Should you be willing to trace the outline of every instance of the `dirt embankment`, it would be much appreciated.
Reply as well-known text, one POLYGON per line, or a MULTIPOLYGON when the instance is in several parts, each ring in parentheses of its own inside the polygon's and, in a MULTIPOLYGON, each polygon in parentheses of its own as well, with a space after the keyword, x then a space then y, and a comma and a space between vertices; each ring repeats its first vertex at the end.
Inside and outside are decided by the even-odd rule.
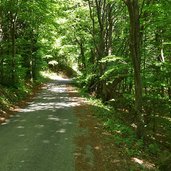
POLYGON ((10 89, 0 86, 0 124, 5 122, 13 115, 21 108, 27 105, 28 102, 32 101, 32 99, 41 89, 44 85, 42 84, 32 87, 30 87, 31 89, 27 92, 22 92, 22 89, 21 91, 13 89, 14 90, 10 89))

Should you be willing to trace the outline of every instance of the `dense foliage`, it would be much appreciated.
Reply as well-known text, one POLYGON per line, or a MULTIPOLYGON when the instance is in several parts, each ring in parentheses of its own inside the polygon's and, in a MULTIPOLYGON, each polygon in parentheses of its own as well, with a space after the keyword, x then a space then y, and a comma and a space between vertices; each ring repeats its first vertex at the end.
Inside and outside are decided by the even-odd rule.
POLYGON ((52 69, 71 67, 79 73, 79 80, 80 86, 84 87, 88 92, 99 98, 104 102, 113 106, 119 113, 119 117, 135 128, 138 138, 144 139, 144 142, 153 141, 157 140, 159 144, 164 144, 166 149, 170 147, 171 97, 171 39, 170 35, 171 29, 171 19, 170 0, 153 1, 147 0, 74 0, 69 1, 65 0, 32 0, 28 1, 24 0, 1 0, 0 7, 0 84, 7 87, 11 86, 17 88, 28 82, 34 82, 38 80, 39 76, 39 71, 45 68, 49 65, 52 69))
MULTIPOLYGON (((75 48, 79 49, 78 63, 79 69, 82 73, 81 80, 81 84, 90 92, 103 100, 101 101, 110 103, 123 112, 124 118, 127 114, 131 119, 131 123, 135 123, 138 138, 142 138, 153 137, 152 133, 148 134, 148 129, 155 133, 159 130, 161 131, 161 119, 164 125, 165 124, 170 122, 170 109, 171 87, 171 70, 170 45, 171 47, 169 32, 170 34, 170 19, 168 16, 170 13, 169 7, 170 1, 150 1, 146 0, 142 1, 135 0, 133 1, 127 0, 123 1, 105 0, 99 1, 95 0, 77 1, 76 9, 72 11, 72 19, 67 17, 71 31, 67 37, 68 41, 67 42, 71 41, 72 44, 77 46, 71 50, 74 52, 75 48)), ((167 129, 163 131, 168 135, 170 130, 167 129)))
POLYGON ((171 96, 171 56, 170 52, 171 40, 169 35, 171 27, 170 24, 170 12, 169 7, 171 3, 169 0, 165 1, 133 0, 125 0, 121 1, 109 0, 87 0, 85 1, 74 1, 76 5, 73 5, 64 12, 63 19, 66 24, 61 26, 65 32, 62 32, 63 43, 69 52, 68 57, 72 54, 78 62, 78 69, 82 72, 79 80, 81 88, 82 86, 91 94, 99 98, 104 102, 113 106, 118 111, 117 115, 135 130, 138 137, 143 140, 143 143, 151 143, 154 151, 158 151, 158 147, 163 146, 167 157, 167 151, 170 147, 170 126, 171 96))

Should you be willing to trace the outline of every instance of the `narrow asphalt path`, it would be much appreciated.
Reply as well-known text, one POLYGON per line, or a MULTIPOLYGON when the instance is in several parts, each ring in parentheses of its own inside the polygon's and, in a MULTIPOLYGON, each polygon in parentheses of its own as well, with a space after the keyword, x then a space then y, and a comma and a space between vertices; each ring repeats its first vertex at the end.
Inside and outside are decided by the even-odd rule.
POLYGON ((62 80, 54 80, 48 83, 43 89, 26 108, 20 110, 9 122, 5 124, 0 126, 0 171, 70 171, 75 170, 75 166, 74 155, 75 147, 73 139, 77 131, 76 126, 78 121, 73 111, 73 106, 79 105, 79 102, 68 96, 67 85, 71 80, 62 80))
POLYGON ((123 156, 122 150, 115 146, 112 137, 112 135, 104 130, 101 121, 97 119, 94 115, 99 109, 99 108, 90 104, 86 103, 85 99, 80 97, 80 96, 72 86, 70 86, 71 80, 59 78, 50 81, 25 108, 21 109, 7 122, 1 125, 0 126, 0 171, 126 171, 130 170, 130 161, 127 157, 123 156))

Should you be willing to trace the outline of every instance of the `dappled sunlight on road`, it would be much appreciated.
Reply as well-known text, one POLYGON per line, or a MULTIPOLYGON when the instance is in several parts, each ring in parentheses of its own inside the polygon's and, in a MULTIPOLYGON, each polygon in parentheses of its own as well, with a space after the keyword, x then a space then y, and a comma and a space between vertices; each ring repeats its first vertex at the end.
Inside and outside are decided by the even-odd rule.
MULTIPOLYGON (((79 96, 76 90, 69 85, 73 80, 56 77, 45 85, 39 93, 33 98, 32 102, 28 102, 28 104, 25 108, 15 110, 16 114, 5 123, 3 125, 1 135, 4 139, 0 139, 0 146, 6 147, 1 150, 0 161, 4 163, 4 166, 9 165, 12 169, 15 166, 16 171, 23 170, 29 166, 40 167, 41 169, 44 168, 42 165, 48 163, 48 168, 50 164, 51 165, 60 166, 60 165, 64 166, 68 163, 69 168, 75 164, 74 157, 74 153, 75 145, 73 139, 77 131, 77 118, 75 114, 75 108, 80 107, 85 100, 79 96), (6 164, 9 160, 11 163, 6 164)), ((4 167, 2 165, 1 164, 0 169, 4 167)))
POLYGON ((104 131, 99 121, 98 123, 92 112, 95 111, 99 111, 100 107, 96 104, 89 104, 84 102, 86 102, 85 98, 80 97, 76 89, 69 85, 69 80, 64 79, 62 80, 56 79, 44 86, 42 91, 38 93, 31 103, 30 101, 27 107, 23 108, 7 122, 3 124, 3 130, 0 137, 4 137, 8 136, 4 141, 0 139, 0 145, 4 147, 9 144, 7 148, 1 150, 0 161, 4 160, 5 162, 9 160, 12 161, 11 167, 16 166, 16 171, 26 168, 31 165, 40 167, 48 161, 48 166, 49 168, 49 163, 59 165, 62 163, 65 166, 65 161, 71 161, 75 164, 76 170, 82 170, 86 168, 85 170, 110 170, 116 168, 115 170, 119 170, 119 167, 126 171, 129 166, 129 162, 144 168, 153 168, 153 164, 138 158, 133 158, 128 162, 123 158, 119 151, 109 142, 103 142, 102 139, 106 140, 111 137, 111 134, 104 131), (9 153, 6 155, 6 150, 9 153), (113 154, 111 150, 115 151, 113 154), (10 159, 8 158, 10 153, 10 159), (106 169, 106 163, 108 164, 106 169), (64 161, 63 158, 67 159, 64 161))
POLYGON ((61 130, 57 130, 56 133, 65 133, 66 131, 66 129, 59 129, 61 130))
MULTIPOLYGON (((44 149, 47 153, 46 149, 50 149, 52 150, 51 154, 58 154, 65 145, 66 151, 67 149, 65 144, 67 141, 71 141, 71 136, 73 136, 72 130, 73 130, 75 126, 74 124, 73 107, 81 106, 81 102, 80 98, 75 96, 75 91, 69 89, 68 84, 72 81, 69 79, 56 78, 44 86, 41 92, 40 92, 34 97, 32 102, 28 102, 28 104, 25 108, 17 110, 17 113, 10 119, 6 122, 2 124, 7 130, 11 125, 13 133, 10 137, 13 138, 16 143, 14 143, 17 153, 25 154, 26 150, 31 156, 33 154, 39 158, 38 154, 34 154, 34 150, 44 149), (18 147, 17 143, 18 144, 22 144, 23 147, 18 147), (73 97, 70 97, 69 93, 73 93, 73 97), (10 122, 12 124, 7 124, 10 122)), ((18 166, 22 167, 30 162, 29 160, 22 160, 18 166)), ((16 155, 16 151, 15 154, 11 153, 11 155, 16 155)), ((43 150, 42 154, 46 153, 43 150)), ((72 151, 72 148, 68 150, 72 151)))
MULTIPOLYGON (((66 83, 70 83, 71 80, 68 79, 56 78, 55 81, 52 81, 42 88, 44 89, 34 97, 33 101, 28 103, 28 106, 24 108, 19 110, 18 114, 14 115, 11 121, 11 122, 15 124, 16 133, 18 138, 19 137, 22 141, 22 137, 26 139, 31 135, 33 139, 32 142, 37 141, 37 143, 41 143, 45 145, 47 144, 56 146, 57 145, 54 141, 55 137, 61 135, 65 136, 66 132, 70 132, 69 128, 73 125, 73 121, 69 119, 67 115, 71 113, 66 111, 74 110, 73 109, 73 107, 80 106, 82 102, 81 97, 77 97, 76 95, 76 91, 72 89, 69 89, 66 83), (43 131, 48 130, 49 134, 48 135, 48 139, 41 140, 41 142, 39 142, 40 137, 41 137, 45 136, 44 135, 43 131), (31 123, 30 120, 31 118, 35 118, 34 119, 31 123), (73 93, 72 97, 68 94, 70 94, 73 93), (33 132, 30 131, 32 130, 33 132)), ((69 137, 64 137, 64 140, 67 141, 69 137)), ((8 123, 4 123, 4 125, 6 124, 8 123)))
POLYGON ((41 128, 45 127, 45 125, 41 125, 39 124, 34 126, 36 127, 34 128, 41 128))
POLYGON ((52 80, 62 81, 66 83, 68 82, 72 82, 72 79, 67 79, 60 76, 55 73, 51 73, 43 72, 42 73, 43 76, 48 78, 52 80))
POLYGON ((144 167, 145 168, 150 170, 155 168, 155 165, 154 164, 149 162, 150 161, 146 161, 135 157, 131 159, 133 160, 132 161, 144 167))
POLYGON ((25 134, 20 134, 17 136, 21 137, 25 137, 25 134))
POLYGON ((10 120, 8 119, 6 119, 5 122, 1 123, 2 127, 4 125, 6 125, 10 123, 10 120))
POLYGON ((56 121, 57 122, 61 120, 57 117, 52 116, 54 115, 49 115, 48 120, 56 121))
POLYGON ((25 109, 21 109, 20 112, 28 112, 41 111, 48 110, 55 111, 55 109, 60 109, 70 107, 78 106, 81 104, 78 102, 67 101, 65 102, 55 102, 57 103, 53 102, 41 103, 37 103, 30 105, 25 109))
POLYGON ((21 109, 20 112, 25 112, 27 113, 37 111, 43 111, 47 110, 55 112, 58 109, 66 109, 72 107, 81 105, 80 104, 80 98, 78 97, 70 97, 69 98, 68 93, 73 93, 73 94, 77 91, 73 90, 68 90, 66 83, 67 81, 69 84, 70 80, 68 79, 61 79, 60 82, 58 78, 57 81, 53 81, 43 88, 44 90, 40 93, 38 95, 35 99, 34 97, 34 101, 29 104, 25 109, 21 109))
POLYGON ((24 129, 24 126, 17 126, 18 129, 24 129))
POLYGON ((49 90, 49 91, 57 93, 62 93, 66 91, 68 89, 65 87, 53 87, 47 90, 49 90))

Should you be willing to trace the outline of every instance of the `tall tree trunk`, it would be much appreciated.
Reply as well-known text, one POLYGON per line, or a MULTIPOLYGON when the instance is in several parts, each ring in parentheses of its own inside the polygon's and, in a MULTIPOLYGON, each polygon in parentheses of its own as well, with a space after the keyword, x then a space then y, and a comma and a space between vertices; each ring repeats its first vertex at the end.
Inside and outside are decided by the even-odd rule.
POLYGON ((79 40, 75 34, 75 37, 76 41, 79 46, 80 50, 80 59, 78 61, 80 65, 80 61, 81 63, 80 68, 82 71, 86 71, 86 61, 85 52, 84 43, 84 39, 82 38, 79 40))
POLYGON ((142 113, 142 89, 141 70, 141 66, 140 47, 141 42, 140 37, 140 17, 138 0, 125 0, 125 2, 127 6, 129 14, 130 22, 130 51, 133 65, 134 73, 135 92, 135 112, 137 120, 137 136, 138 138, 142 138, 144 135, 144 119, 142 113))
POLYGON ((0 5, 0 83, 3 83, 3 52, 2 41, 3 37, 2 24, 2 10, 0 5))
POLYGON ((17 79, 16 76, 16 69, 17 71, 16 64, 16 30, 17 32, 16 28, 17 16, 18 15, 17 12, 18 12, 15 8, 17 4, 18 6, 18 0, 14 1, 10 0, 10 8, 9 15, 10 29, 11 49, 11 75, 12 83, 15 84, 17 80, 15 79, 17 79))
MULTIPOLYGON (((171 98, 171 78, 169 76, 168 81, 168 96, 170 100, 171 98)), ((171 58, 169 58, 169 62, 171 63, 171 58)), ((171 112, 170 111, 170 113, 171 113, 171 112)))
POLYGON ((107 51, 108 55, 112 55, 112 38, 113 28, 113 24, 114 20, 112 12, 113 10, 113 4, 109 4, 107 5, 108 13, 107 20, 108 24, 106 29, 107 31, 107 36, 106 40, 108 41, 107 44, 107 51))
POLYGON ((15 65, 16 61, 15 62, 16 58, 15 60, 16 51, 16 47, 15 43, 16 45, 15 36, 15 21, 13 18, 11 21, 11 35, 12 47, 11 51, 12 49, 12 60, 11 65, 12 69, 11 67, 12 71, 12 83, 15 84, 16 82, 16 63, 15 65))
POLYGON ((84 45, 82 41, 80 43, 80 49, 81 59, 83 66, 84 71, 86 68, 86 61, 85 54, 84 45))

